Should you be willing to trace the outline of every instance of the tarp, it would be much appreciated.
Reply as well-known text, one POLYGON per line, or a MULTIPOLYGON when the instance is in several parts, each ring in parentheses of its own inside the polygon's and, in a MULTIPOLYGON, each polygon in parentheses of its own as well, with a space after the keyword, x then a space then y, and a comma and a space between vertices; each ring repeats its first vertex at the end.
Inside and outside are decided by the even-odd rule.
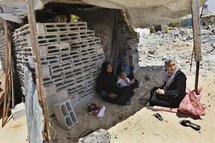
MULTIPOLYGON (((3 19, 14 22, 18 23, 22 23, 22 19, 27 15, 26 2, 25 0, 0 0, 0 9, 1 7, 0 13, 0 17, 3 19)), ((34 0, 34 8, 35 10, 40 9, 44 8, 43 7, 43 4, 41 0, 34 0)))
MULTIPOLYGON (((146 27, 152 24, 163 24, 169 21, 177 19, 187 15, 191 13, 191 0, 78 0, 80 1, 74 0, 34 0, 35 6, 35 10, 37 9, 41 9, 45 3, 53 1, 54 2, 71 3, 77 4, 77 2, 84 4, 94 5, 100 7, 108 8, 113 9, 120 9, 124 11, 127 19, 130 24, 135 27, 146 27)), ((0 16, 4 19, 20 23, 21 21, 22 23, 22 17, 26 15, 26 13, 25 0, 0 0, 0 5, 3 9, 4 14, 0 14, 0 16)), ((207 0, 199 0, 201 7, 205 2, 207 0)))
MULTIPOLYGON (((144 27, 148 26, 152 24, 163 24, 169 21, 177 19, 187 15, 191 13, 191 0, 139 0, 89 0, 81 0, 83 1, 89 4, 90 4, 102 7, 109 8, 123 9, 126 15, 128 21, 132 26, 137 27, 144 27)), ((205 2, 207 0, 199 0, 201 7, 205 2)))

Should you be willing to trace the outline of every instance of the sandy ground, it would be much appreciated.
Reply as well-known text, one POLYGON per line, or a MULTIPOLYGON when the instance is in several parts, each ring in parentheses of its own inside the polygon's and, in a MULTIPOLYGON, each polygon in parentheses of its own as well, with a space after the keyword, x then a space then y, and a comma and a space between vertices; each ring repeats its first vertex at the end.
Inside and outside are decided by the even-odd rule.
MULTIPOLYGON (((179 124, 179 121, 185 119, 185 117, 179 117, 174 113, 159 111, 164 120, 160 121, 152 115, 157 112, 148 109, 138 102, 138 99, 142 97, 150 89, 161 81, 159 70, 150 69, 150 66, 149 69, 138 70, 136 76, 142 84, 139 89, 135 89, 135 95, 130 106, 120 106, 107 103, 98 98, 91 101, 100 106, 105 106, 106 108, 105 116, 102 118, 98 118, 90 115, 87 111, 87 104, 79 108, 75 108, 79 123, 73 127, 70 131, 61 129, 55 119, 51 120, 52 123, 56 124, 55 128, 56 134, 54 135, 56 138, 60 138, 59 143, 66 142, 72 143, 77 141, 77 138, 84 132, 88 130, 96 130, 100 128, 107 129, 111 135, 111 143, 182 143, 180 142, 187 143, 213 143, 215 140, 214 132, 215 128, 215 124, 212 123, 215 118, 215 95, 214 91, 215 85, 215 72, 201 69, 200 70, 199 86, 203 87, 201 102, 206 105, 206 115, 201 117, 202 119, 195 120, 189 117, 186 118, 194 123, 201 125, 201 131, 196 131, 189 127, 185 127, 179 124), (149 81, 145 81, 145 76, 150 77, 149 81)), ((0 143, 23 143, 27 142, 27 137, 26 116, 13 121, 11 118, 4 128, 0 127, 0 143)), ((194 88, 195 82, 195 74, 191 73, 187 74, 187 83, 188 87, 194 88)), ((181 46, 181 43, 175 42, 179 45, 173 45, 176 47, 180 47, 176 50, 181 50, 186 47, 185 51, 191 53, 192 46, 181 46)), ((168 53, 163 48, 159 48, 160 51, 157 53, 163 54, 168 53)), ((183 59, 180 63, 184 63, 183 59)), ((192 66, 195 70, 195 65, 192 66)), ((189 71, 189 68, 185 69, 189 71)), ((162 63, 157 65, 162 65, 162 63)))
MULTIPOLYGON (((8 119, 8 120, 4 127, 2 127, 2 120, 1 118, 0 121, 0 125, 1 123, 0 130, 0 135, 1 143, 27 143, 27 131, 26 116, 21 117, 14 121, 11 115, 8 119)), ((5 84, 4 83, 5 77, 2 71, 0 71, 0 80, 2 83, 0 87, 4 89, 5 84)), ((2 115, 0 115, 0 116, 2 119, 2 115)), ((2 110, 2 107, 1 108, 2 110)))
MULTIPOLYGON (((206 115, 201 117, 202 119, 195 120, 189 117, 186 118, 194 123, 198 124, 202 127, 200 131, 196 131, 189 127, 185 127, 179 124, 179 121, 186 119, 183 117, 179 117, 174 113, 159 111, 164 120, 160 121, 153 116, 156 112, 139 105, 137 99, 141 97, 140 95, 136 95, 136 97, 132 101, 132 105, 123 107, 116 105, 111 105, 111 104, 98 101, 97 100, 98 104, 105 105, 107 108, 104 118, 98 118, 91 116, 87 115, 87 112, 83 112, 78 116, 85 116, 89 119, 81 123, 85 126, 76 126, 66 137, 73 136, 77 130, 81 130, 82 133, 87 128, 98 129, 99 126, 102 126, 110 132, 111 136, 111 143, 182 143, 189 143, 193 142, 198 143, 213 143, 215 139, 215 136, 213 136, 215 128, 215 124, 212 123, 215 118, 215 95, 213 91, 215 87, 214 83, 215 79, 215 73, 209 72, 203 77, 200 73, 199 85, 203 87, 202 96, 203 96, 201 101, 206 105, 206 115), (125 118, 132 114, 131 108, 135 108, 139 111, 132 116, 130 116, 126 121, 125 118), (117 121, 122 121, 118 124, 117 121), (110 126, 114 126, 109 129, 110 126), (111 117, 111 121, 109 117, 111 117)), ((27 136, 26 117, 22 117, 14 121, 11 118, 4 128, 0 127, 0 137, 2 143, 23 143, 27 142, 27 136)), ((144 74, 150 77, 152 79, 143 85, 151 89, 152 84, 154 84, 154 79, 152 78, 153 72, 145 72, 144 74)), ((188 75, 187 78, 188 87, 194 87, 195 75, 188 75)), ((71 140, 67 140, 67 142, 75 142, 71 140)), ((157 79, 159 77, 153 76, 157 79)))
MULTIPOLYGON (((26 143, 28 142, 27 137, 27 130, 26 117, 24 116, 14 121, 13 119, 10 119, 8 123, 2 128, 1 126, 0 129, 0 137, 1 141, 0 142, 3 143, 26 143)), ((2 121, 3 120, 0 120, 0 124, 2 121)))
MULTIPOLYGON (((202 119, 195 120, 189 117, 186 117, 188 120, 201 126, 201 131, 196 131, 189 127, 185 127, 180 125, 179 121, 186 119, 183 117, 179 117, 174 113, 167 112, 163 111, 156 111, 156 112, 146 108, 144 108, 139 111, 133 116, 111 128, 108 130, 111 134, 111 143, 183 143, 189 143, 193 142, 198 143, 213 143, 215 140, 214 132, 215 128, 215 124, 213 124, 215 117, 215 96, 214 92, 215 84, 214 86, 215 77, 215 73, 208 73, 206 77, 200 76, 199 82, 199 86, 203 86, 202 97, 203 95, 201 102, 206 105, 206 115, 201 117, 202 119), (161 113, 160 114, 164 120, 160 121, 152 115, 157 112, 161 113)), ((189 75, 187 81, 188 87, 194 87, 195 75, 189 75)))

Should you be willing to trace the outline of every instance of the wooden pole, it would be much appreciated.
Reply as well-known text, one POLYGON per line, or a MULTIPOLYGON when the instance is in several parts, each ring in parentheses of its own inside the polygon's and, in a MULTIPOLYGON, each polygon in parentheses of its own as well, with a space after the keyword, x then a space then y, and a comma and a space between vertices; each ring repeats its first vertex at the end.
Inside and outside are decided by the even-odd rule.
POLYGON ((194 56, 196 63, 196 69, 195 86, 195 90, 198 95, 197 91, 198 87, 199 73, 199 69, 200 61, 202 60, 201 47, 201 35, 200 28, 199 7, 199 1, 197 0, 192 0, 192 17, 193 33, 194 50, 194 52, 195 58, 194 56))
POLYGON ((12 73, 11 66, 11 37, 10 30, 8 28, 8 24, 6 20, 3 20, 4 33, 5 37, 5 44, 6 42, 5 49, 5 58, 4 56, 5 60, 5 89, 3 97, 4 98, 3 105, 3 110, 2 123, 2 127, 6 124, 8 117, 9 108, 11 99, 11 71, 12 73))
POLYGON ((36 22, 34 10, 34 4, 33 0, 27 0, 26 3, 28 20, 30 31, 31 45, 32 43, 33 56, 35 64, 36 82, 38 97, 42 108, 45 121, 44 128, 44 137, 46 141, 50 142, 49 124, 49 118, 46 106, 45 105, 44 87, 43 86, 42 74, 41 59, 39 49, 38 40, 38 36, 36 26, 36 22))

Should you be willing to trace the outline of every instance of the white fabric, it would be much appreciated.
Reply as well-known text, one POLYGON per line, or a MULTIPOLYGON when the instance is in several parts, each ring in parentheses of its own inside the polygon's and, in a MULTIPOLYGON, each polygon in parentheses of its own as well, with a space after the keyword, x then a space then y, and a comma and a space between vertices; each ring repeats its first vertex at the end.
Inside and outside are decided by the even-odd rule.
POLYGON ((120 78, 119 78, 117 82, 117 85, 122 88, 123 87, 131 85, 130 84, 130 80, 127 78, 124 79, 120 78))
POLYGON ((43 143, 43 138, 42 133, 44 124, 43 121, 43 117, 42 110, 38 101, 38 97, 36 89, 36 87, 33 82, 31 73, 27 67, 25 65, 24 70, 25 82, 24 88, 25 86, 25 96, 26 112, 27 118, 28 136, 28 142, 31 143, 43 143))

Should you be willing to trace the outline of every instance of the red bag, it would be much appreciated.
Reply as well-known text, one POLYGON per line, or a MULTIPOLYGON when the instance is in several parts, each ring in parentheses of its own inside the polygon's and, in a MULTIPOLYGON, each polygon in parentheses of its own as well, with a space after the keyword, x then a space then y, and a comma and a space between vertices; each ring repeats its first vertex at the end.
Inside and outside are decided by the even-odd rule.
POLYGON ((181 102, 179 106, 179 109, 178 110, 182 113, 186 113, 191 114, 198 117, 204 115, 205 115, 205 105, 201 103, 200 102, 201 97, 200 93, 202 90, 202 88, 200 88, 199 90, 198 88, 198 93, 200 94, 196 94, 195 90, 187 90, 186 96, 184 98, 181 102))

